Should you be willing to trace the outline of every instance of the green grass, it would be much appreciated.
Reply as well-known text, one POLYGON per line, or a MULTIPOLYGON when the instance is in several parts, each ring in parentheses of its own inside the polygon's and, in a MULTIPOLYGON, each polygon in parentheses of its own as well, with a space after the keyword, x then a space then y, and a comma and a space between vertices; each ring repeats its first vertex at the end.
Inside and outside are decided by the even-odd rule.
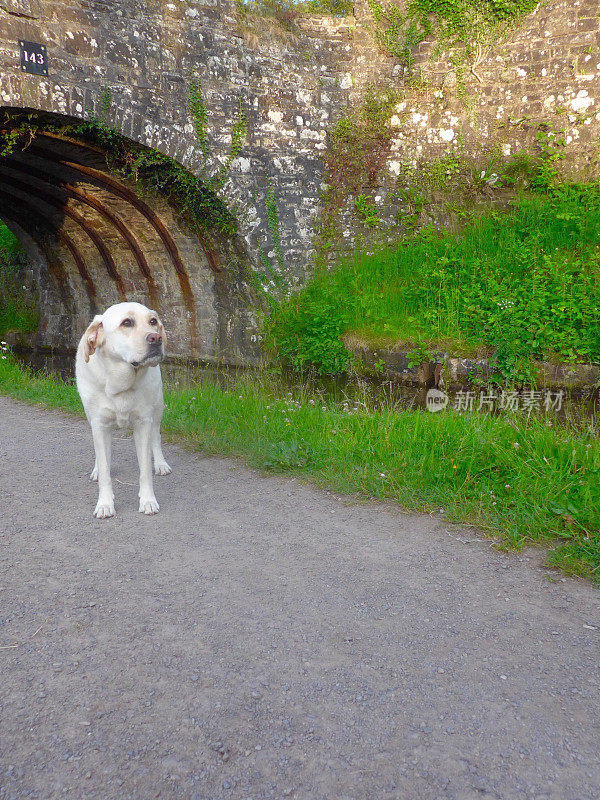
POLYGON ((540 194, 522 194, 506 212, 489 212, 471 221, 460 233, 440 233, 429 229, 395 247, 369 255, 358 255, 328 272, 319 272, 299 293, 275 308, 266 324, 269 341, 284 360, 297 367, 313 366, 323 373, 340 371, 348 366, 348 353, 340 338, 349 332, 370 343, 393 342, 449 351, 454 355, 493 354, 500 375, 517 378, 519 366, 530 360, 600 361, 600 185, 563 185, 540 194))
MULTIPOLYGON (((386 407, 374 411, 360 403, 329 402, 304 391, 280 397, 269 382, 244 379, 226 389, 211 383, 175 388, 166 393, 165 433, 204 451, 238 457, 258 468, 299 475, 318 485, 349 494, 394 501, 407 510, 440 512, 450 521, 473 523, 509 547, 538 542, 552 547, 548 562, 568 572, 600 581, 600 444, 593 430, 572 430, 543 419, 449 413, 432 414, 386 407)), ((82 413, 75 386, 57 379, 36 375, 16 365, 9 353, 0 359, 0 392, 22 400, 82 413)))
POLYGON ((0 300, 0 338, 5 335, 8 331, 16 330, 25 333, 29 333, 37 330, 39 318, 37 311, 25 301, 15 297, 0 300))
POLYGON ((14 234, 0 220, 0 340, 9 330, 17 330, 25 333, 34 332, 38 328, 39 316, 37 310, 31 299, 27 296, 22 287, 22 277, 24 262, 24 256, 22 248, 14 234))

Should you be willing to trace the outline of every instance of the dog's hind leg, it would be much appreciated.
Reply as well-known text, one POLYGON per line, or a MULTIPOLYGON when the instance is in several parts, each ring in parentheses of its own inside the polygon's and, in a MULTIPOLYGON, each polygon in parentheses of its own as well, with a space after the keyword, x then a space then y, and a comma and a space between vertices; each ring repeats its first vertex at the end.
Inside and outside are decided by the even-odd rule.
POLYGON ((160 426, 161 418, 153 420, 151 436, 151 445, 154 464, 154 470, 156 475, 166 475, 171 473, 172 469, 166 461, 163 454, 161 445, 160 426))
POLYGON ((93 515, 98 518, 104 518, 114 516, 115 512, 114 501, 110 471, 111 455, 111 430, 98 423, 92 423, 92 432, 96 457, 96 464, 98 475, 98 480, 99 492, 98 501, 93 515))
POLYGON ((90 482, 91 481, 98 481, 98 467, 97 460, 96 458, 93 469, 89 477, 90 482))

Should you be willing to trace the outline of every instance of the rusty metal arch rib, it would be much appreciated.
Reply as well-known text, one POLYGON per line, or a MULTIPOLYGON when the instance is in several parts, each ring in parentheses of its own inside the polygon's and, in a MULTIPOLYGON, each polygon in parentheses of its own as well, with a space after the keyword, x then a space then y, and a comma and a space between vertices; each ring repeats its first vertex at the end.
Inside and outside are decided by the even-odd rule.
POLYGON ((73 198, 92 207, 113 225, 125 240, 129 248, 132 252, 140 270, 146 281, 148 289, 148 295, 151 305, 159 309, 158 291, 145 256, 136 238, 127 227, 122 219, 96 197, 50 173, 27 164, 12 156, 6 156, 5 160, 6 166, 15 172, 24 173, 55 190, 58 188, 73 198))
MULTIPOLYGON (((167 251, 175 269, 180 284, 184 305, 190 316, 189 329, 191 351, 194 352, 196 345, 197 317, 194 298, 188 274, 181 260, 176 244, 169 232, 156 213, 131 190, 101 171, 69 160, 52 151, 31 144, 26 149, 38 158, 56 163, 84 175, 111 190, 116 194, 130 203, 148 220, 160 237, 167 251)), ((44 135, 40 134, 43 138, 51 138, 44 135)))
MULTIPOLYGON (((84 150, 88 150, 96 155, 100 155, 106 158, 106 152, 100 148, 87 142, 67 137, 47 131, 37 133, 39 136, 56 141, 68 143, 84 150)), ((216 273, 222 272, 222 268, 219 265, 214 252, 206 244, 201 236, 197 236, 205 254, 211 270, 216 273)), ((177 246, 165 227, 165 233, 171 240, 175 252, 178 256, 177 246)), ((161 225, 159 218, 156 218, 161 225)), ((151 209, 148 209, 153 213, 151 209)))
POLYGON ((50 193, 23 181, 4 175, 0 175, 0 185, 7 185, 34 196, 48 205, 56 208, 77 223, 89 237, 99 251, 109 275, 115 283, 121 299, 126 301, 126 295, 122 279, 117 270, 113 257, 99 235, 83 216, 70 207, 60 199, 55 197, 50 193))
MULTIPOLYGON (((27 219, 24 215, 15 213, 15 206, 20 206, 33 215, 33 219, 40 222, 49 230, 57 235, 70 251, 86 289, 90 302, 91 311, 96 314, 96 288, 76 245, 66 233, 58 229, 54 223, 40 212, 39 208, 32 203, 21 198, 17 198, 11 195, 9 199, 10 205, 6 207, 6 201, 0 191, 0 217, 6 217, 13 220, 17 225, 21 225, 36 241, 40 241, 31 230, 31 226, 24 225, 23 221, 27 219)), ((66 274, 61 268, 60 272, 55 264, 49 259, 49 265, 55 277, 59 283, 66 282, 66 274)))

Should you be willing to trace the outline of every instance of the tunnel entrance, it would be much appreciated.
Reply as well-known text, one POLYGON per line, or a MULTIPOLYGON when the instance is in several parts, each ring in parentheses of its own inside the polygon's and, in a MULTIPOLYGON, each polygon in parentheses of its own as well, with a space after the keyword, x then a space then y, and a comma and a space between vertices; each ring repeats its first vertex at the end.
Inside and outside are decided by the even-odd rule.
POLYGON ((38 346, 73 348, 92 317, 117 301, 136 300, 159 312, 169 333, 169 351, 175 355, 221 360, 237 363, 252 360, 256 352, 251 321, 256 305, 245 250, 235 231, 235 220, 211 188, 204 185, 177 163, 100 125, 57 115, 19 109, 4 109, 0 123, 0 218, 25 247, 39 314, 39 327, 34 339, 38 346))

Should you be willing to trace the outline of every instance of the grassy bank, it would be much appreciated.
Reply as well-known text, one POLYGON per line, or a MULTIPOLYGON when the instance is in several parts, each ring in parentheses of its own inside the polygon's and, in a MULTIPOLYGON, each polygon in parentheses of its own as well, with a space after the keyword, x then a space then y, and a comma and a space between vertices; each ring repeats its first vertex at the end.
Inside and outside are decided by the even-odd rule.
MULTIPOLYGON (((297 474, 323 487, 361 496, 392 500, 407 510, 443 512, 448 520, 476 524, 511 547, 538 541, 552 546, 548 561, 568 572, 600 580, 600 444, 592 431, 574 431, 538 418, 512 418, 450 412, 437 414, 388 408, 372 412, 359 403, 329 403, 301 391, 295 395, 277 396, 271 384, 244 379, 226 390, 210 383, 168 390, 163 430, 172 437, 182 439, 205 452, 239 456, 254 467, 297 474)), ((75 387, 69 383, 33 374, 16 365, 9 354, 0 361, 0 393, 82 414, 75 387)))
POLYGON ((531 360, 600 361, 600 185, 564 185, 539 193, 531 192, 516 199, 508 211, 489 213, 474 219, 459 233, 443 233, 427 230, 393 248, 354 257, 329 272, 319 272, 299 293, 275 309, 267 324, 269 339, 279 354, 296 367, 314 366, 325 374, 345 369, 349 356, 341 341, 342 334, 350 332, 372 344, 397 343, 424 351, 442 349, 457 355, 493 354, 500 377, 524 377, 524 365, 531 360))

